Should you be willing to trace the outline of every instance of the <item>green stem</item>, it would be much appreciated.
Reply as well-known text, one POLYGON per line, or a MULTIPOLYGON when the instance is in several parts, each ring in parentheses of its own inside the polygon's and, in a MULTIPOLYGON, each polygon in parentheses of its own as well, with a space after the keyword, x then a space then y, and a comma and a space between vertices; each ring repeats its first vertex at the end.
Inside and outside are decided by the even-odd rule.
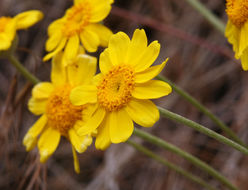
POLYGON ((158 77, 157 75, 157 79, 161 80, 170 84, 174 91, 182 97, 189 102, 199 110, 207 116, 218 126, 231 138, 236 142, 240 144, 241 145, 246 147, 246 144, 240 140, 238 136, 227 126, 217 117, 212 113, 203 105, 193 97, 186 92, 175 84, 169 80, 164 77, 159 75, 158 77))
POLYGON ((148 149, 144 147, 143 146, 138 144, 133 141, 129 140, 126 141, 126 142, 137 150, 143 153, 147 156, 159 162, 165 166, 169 168, 182 175, 188 179, 210 190, 217 190, 217 189, 213 187, 200 178, 188 172, 172 163, 165 159, 157 155, 148 149))
POLYGON ((158 107, 159 110, 161 114, 165 117, 169 119, 177 122, 192 128, 208 136, 213 138, 222 143, 232 147, 241 152, 247 155, 248 155, 248 149, 247 149, 241 145, 219 134, 197 123, 184 117, 169 111, 160 107, 158 107))
POLYGON ((135 128, 134 131, 134 135, 138 136, 143 139, 148 141, 153 144, 161 147, 178 155, 184 158, 196 166, 197 166, 208 173, 208 174, 212 176, 221 182, 229 188, 229 189, 234 190, 239 190, 232 184, 223 176, 217 171, 213 168, 199 159, 190 154, 171 144, 161 139, 139 129, 135 128))
POLYGON ((208 9, 198 0, 186 0, 189 4, 199 12, 203 17, 219 31, 223 34, 225 33, 225 24, 217 17, 208 9))
POLYGON ((40 82, 40 80, 30 73, 16 58, 12 55, 8 55, 7 57, 8 59, 16 68, 25 78, 34 84, 36 84, 40 82))

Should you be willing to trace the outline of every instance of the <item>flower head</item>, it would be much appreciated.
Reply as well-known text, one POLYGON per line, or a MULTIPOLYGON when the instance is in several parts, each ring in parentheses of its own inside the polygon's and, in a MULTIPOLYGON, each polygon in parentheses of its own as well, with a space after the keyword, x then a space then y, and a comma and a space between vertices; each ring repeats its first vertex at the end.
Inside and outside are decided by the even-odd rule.
POLYGON ((49 26, 48 30, 48 34, 49 38, 46 43, 46 49, 49 53, 44 58, 45 61, 53 57, 55 54, 59 52, 64 48, 65 50, 64 59, 68 60, 72 59, 76 54, 81 41, 84 48, 89 52, 95 52, 100 44, 102 46, 107 46, 109 38, 112 34, 112 33, 108 28, 98 22, 102 21, 108 14, 109 14, 113 0, 74 0, 74 5, 66 11, 65 15, 61 18, 55 21, 49 26))
POLYGON ((8 50, 11 46, 13 40, 16 34, 16 31, 20 29, 24 29, 28 28, 33 25, 39 21, 43 18, 43 14, 39 11, 33 10, 29 11, 27 11, 19 14, 12 18, 3 16, 4 17, 0 17, 0 51, 3 50, 8 50))
POLYGON ((225 34, 229 42, 233 45, 233 49, 235 53, 235 58, 237 59, 241 59, 241 63, 244 70, 248 70, 248 18, 248 0, 227 0, 226 7, 227 7, 226 11, 229 19, 226 27, 226 31, 225 34))
POLYGON ((136 30, 131 41, 125 33, 121 32, 114 35, 110 38, 109 45, 100 56, 100 69, 101 73, 95 76, 93 85, 82 85, 73 89, 70 96, 71 102, 75 105, 81 105, 88 103, 95 105, 95 110, 92 114, 91 118, 78 130, 79 135, 83 135, 98 128, 95 145, 99 149, 105 149, 112 143, 118 143, 126 141, 131 135, 133 131, 133 121, 138 124, 144 127, 151 127, 159 118, 159 112, 157 108, 150 99, 158 98, 167 95, 171 92, 171 88, 167 83, 152 79, 161 72, 165 65, 166 61, 159 65, 155 66, 151 66, 158 56, 161 47, 157 41, 153 42, 147 47, 147 38, 144 30, 136 30), (88 90, 88 94, 82 93, 88 90))
POLYGON ((34 125, 29 130, 23 139, 23 143, 28 151, 34 148, 37 143, 37 137, 40 135, 38 142, 38 147, 40 155, 40 161, 44 162, 51 156, 58 146, 61 136, 66 137, 71 142, 72 146, 74 160, 74 164, 76 172, 79 172, 79 166, 75 150, 80 153, 84 152, 92 142, 91 132, 79 137, 77 133, 78 126, 81 126, 88 118, 88 112, 91 112, 91 106, 85 105, 76 106, 71 104, 69 98, 71 89, 79 85, 85 85, 90 84, 93 77, 96 71, 96 59, 92 57, 82 54, 78 55, 74 63, 64 68, 61 63, 62 53, 58 53, 54 58, 52 64, 51 82, 41 82, 34 87, 32 91, 32 96, 28 103, 29 110, 36 115, 42 115, 34 125))

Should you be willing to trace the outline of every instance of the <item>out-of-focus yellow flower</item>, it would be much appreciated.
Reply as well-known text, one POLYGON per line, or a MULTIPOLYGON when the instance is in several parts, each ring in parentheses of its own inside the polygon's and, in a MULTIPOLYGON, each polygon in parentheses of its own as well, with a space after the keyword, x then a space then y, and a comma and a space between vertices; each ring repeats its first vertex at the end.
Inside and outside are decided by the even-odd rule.
POLYGON ((31 10, 19 14, 12 18, 3 16, 4 17, 0 17, 0 51, 3 50, 7 50, 9 49, 16 34, 16 30, 29 28, 29 27, 33 25, 39 21, 43 18, 43 16, 42 12, 35 10, 31 10))
POLYGON ((94 85, 82 85, 73 89, 70 96, 71 102, 75 105, 82 105, 86 103, 91 103, 96 107, 90 119, 78 131, 79 135, 83 135, 98 129, 95 145, 97 149, 106 149, 112 143, 120 143, 126 141, 131 135, 133 131, 133 121, 144 127, 151 127, 159 118, 159 111, 152 101, 148 100, 161 97, 170 94, 172 89, 167 83, 152 79, 161 72, 165 65, 166 61, 159 65, 150 67, 156 59, 160 50, 160 45, 156 40, 147 47, 147 38, 144 30, 137 29, 134 33, 131 41, 125 33, 121 32, 114 35, 110 38, 109 45, 100 56, 100 67, 101 73, 94 77, 94 85))
POLYGON ((237 59, 241 59, 242 68, 245 70, 248 70, 248 0, 227 0, 226 7, 226 11, 229 19, 226 27, 226 31, 225 34, 229 42, 233 45, 233 49, 235 53, 235 58, 237 59))
POLYGON ((66 11, 65 15, 61 18, 55 21, 49 26, 48 31, 48 35, 49 37, 46 43, 46 50, 50 53, 45 56, 43 60, 45 61, 50 59, 64 48, 64 57, 67 61, 74 58, 77 52, 79 47, 80 41, 85 49, 89 52, 95 52, 99 45, 106 47, 108 43, 109 38, 112 34, 111 30, 106 27, 100 23, 109 13, 111 9, 111 5, 113 2, 113 0, 74 0, 74 5, 66 11))
POLYGON ((75 106, 71 104, 69 97, 71 89, 79 85, 85 85, 90 84, 96 71, 96 58, 82 54, 78 55, 74 63, 66 67, 62 66, 61 61, 62 57, 62 53, 58 53, 53 59, 52 63, 51 82, 41 82, 34 87, 32 91, 32 96, 28 103, 28 107, 31 112, 36 115, 42 115, 34 125, 29 130, 23 139, 23 143, 28 151, 32 150, 36 146, 38 140, 38 146, 40 157, 40 161, 43 163, 51 156, 58 146, 61 136, 66 137, 71 142, 74 160, 74 165, 76 173, 80 171, 75 150, 80 153, 84 152, 92 142, 91 132, 79 137, 77 133, 79 123, 81 124, 86 121, 91 112, 92 106, 85 105, 75 106), (39 140, 36 139, 40 135, 39 140))

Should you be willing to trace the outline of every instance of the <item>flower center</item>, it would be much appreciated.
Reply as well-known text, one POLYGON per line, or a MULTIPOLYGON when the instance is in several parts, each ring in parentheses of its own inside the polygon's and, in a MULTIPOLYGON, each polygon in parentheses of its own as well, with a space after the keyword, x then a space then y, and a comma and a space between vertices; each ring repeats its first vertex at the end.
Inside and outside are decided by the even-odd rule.
POLYGON ((59 131, 62 135, 66 135, 69 129, 73 127, 76 121, 82 119, 82 114, 83 106, 76 106, 72 105, 69 99, 70 92, 72 88, 70 85, 66 84, 66 85, 56 88, 49 97, 46 109, 46 113, 48 120, 48 125, 59 131))
POLYGON ((129 102, 131 98, 131 94, 134 88, 134 72, 132 68, 130 66, 126 65, 118 65, 120 66, 116 66, 107 73, 103 78, 99 85, 97 86, 98 90, 97 95, 99 104, 103 107, 108 111, 114 111, 118 110, 124 106, 129 102))
POLYGON ((89 20, 91 15, 91 6, 89 2, 87 1, 82 2, 82 3, 75 5, 68 10, 66 14, 66 20, 62 30, 63 34, 67 37, 74 36, 72 35, 78 34, 89 24, 89 20))
POLYGON ((0 33, 5 31, 6 26, 9 22, 11 19, 10 17, 0 17, 0 33))
POLYGON ((248 0, 227 0, 226 7, 227 7, 226 11, 229 18, 232 22, 232 23, 238 27, 241 27, 248 19, 248 0))

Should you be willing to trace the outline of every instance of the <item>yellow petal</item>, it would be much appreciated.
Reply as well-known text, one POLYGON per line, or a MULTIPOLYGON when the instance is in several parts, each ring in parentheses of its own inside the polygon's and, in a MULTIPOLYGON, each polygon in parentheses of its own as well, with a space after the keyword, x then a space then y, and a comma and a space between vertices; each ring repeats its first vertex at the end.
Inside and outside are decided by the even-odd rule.
POLYGON ((62 38, 62 34, 61 31, 57 31, 59 32, 56 32, 52 35, 50 36, 46 42, 46 51, 47 51, 49 52, 54 50, 59 44, 62 38))
POLYGON ((42 163, 46 162, 49 157, 53 154, 56 149, 58 145, 60 140, 60 136, 61 136, 59 132, 51 127, 48 127, 41 135, 41 136, 38 142, 38 147, 40 155, 40 162, 42 163))
POLYGON ((39 115, 45 113, 47 103, 47 99, 36 99, 32 97, 31 97, 28 102, 28 107, 31 112, 36 115, 39 115))
POLYGON ((68 78, 71 85, 75 86, 86 84, 90 84, 91 83, 96 72, 97 60, 96 58, 85 54, 79 54, 77 58, 75 63, 72 64, 67 67, 68 69, 68 78))
POLYGON ((152 79, 156 76, 162 71, 165 66, 167 61, 169 60, 167 58, 163 63, 159 65, 153 66, 141 72, 137 73, 135 73, 135 83, 143 83, 148 81, 152 79))
POLYGON ((77 174, 81 173, 80 172, 80 168, 79 161, 77 155, 77 154, 74 147, 72 145, 72 149, 74 164, 74 169, 77 174))
POLYGON ((90 20, 88 21, 93 22, 94 22, 94 23, 102 21, 109 13, 111 9, 111 5, 112 1, 106 0, 105 1, 99 0, 92 0, 92 2, 91 2, 93 6, 92 5, 92 10, 90 20))
POLYGON ((83 109, 82 113, 82 117, 84 121, 88 121, 92 116, 95 112, 98 107, 98 105, 96 104, 87 104, 87 106, 83 109))
POLYGON ((109 129, 110 125, 110 119, 108 114, 106 114, 106 116, 101 124, 98 129, 98 132, 96 138, 95 145, 96 149, 103 150, 104 150, 110 146, 111 142, 110 137, 110 133, 109 129))
POLYGON ((13 38, 11 40, 10 37, 6 36, 8 35, 4 33, 2 34, 0 34, 0 43, 1 41, 0 46, 0 50, 8 50, 11 46, 11 45, 13 38))
POLYGON ((113 65, 117 65, 123 63, 127 63, 126 57, 128 48, 130 43, 130 39, 129 38, 126 34, 122 32, 118 32, 118 33, 112 36, 109 41, 108 51, 109 53, 109 57, 113 65))
POLYGON ((78 35, 73 35, 75 36, 70 37, 67 44, 65 48, 64 55, 66 60, 70 61, 74 59, 75 59, 76 56, 78 52, 79 44, 79 39, 78 35))
POLYGON ((86 124, 89 119, 91 119, 92 116, 95 112, 98 107, 98 105, 96 104, 87 104, 87 107, 86 105, 82 112, 82 116, 83 120, 79 120, 74 124, 73 128, 77 131, 86 124))
POLYGON ((136 29, 134 32, 129 48, 127 51, 127 62, 130 63, 131 63, 144 52, 147 47, 147 39, 145 31, 142 29, 136 29))
POLYGON ((233 25, 231 21, 228 21, 227 26, 226 24, 225 36, 227 37, 229 44, 230 42, 233 46, 233 49, 235 53, 235 58, 238 59, 239 59, 238 52, 239 54, 239 45, 240 33, 240 29, 238 28, 234 25, 233 25))
POLYGON ((78 4, 79 3, 83 2, 83 0, 74 0, 74 5, 78 4))
POLYGON ((93 77, 93 84, 97 86, 102 80, 103 78, 103 74, 101 73, 98 74, 93 77))
POLYGON ((44 62, 50 59, 60 52, 62 52, 60 51, 64 48, 67 41, 67 38, 62 38, 59 44, 56 49, 52 52, 46 55, 43 59, 44 62))
POLYGON ((37 86, 36 84, 32 90, 32 97, 36 99, 45 99, 49 97, 51 93, 54 89, 54 87, 52 83, 48 82, 40 82, 42 83, 38 83, 37 86))
POLYGON ((10 48, 13 40, 16 34, 16 21, 17 20, 9 18, 8 23, 5 28, 5 31, 0 33, 0 50, 6 50, 10 48))
POLYGON ((73 128, 69 130, 69 137, 72 144, 76 150, 77 152, 82 153, 85 151, 86 151, 87 147, 91 145, 92 141, 92 137, 88 135, 82 136, 79 137, 74 129, 73 128))
POLYGON ((243 53, 241 57, 241 62, 243 70, 247 71, 248 69, 248 47, 243 53))
POLYGON ((239 52, 238 56, 241 57, 243 53, 244 50, 248 48, 248 22, 247 22, 241 27, 240 36, 239 48, 239 52))
POLYGON ((16 21, 17 19, 17 29, 24 29, 28 28, 38 22, 43 18, 43 13, 39 11, 35 10, 31 10, 29 11, 28 11, 21 13, 16 16, 15 17, 16 21))
POLYGON ((87 103, 95 103, 97 100, 97 90, 96 86, 92 85, 82 85, 73 89, 70 94, 70 99, 73 105, 80 106, 78 105, 83 105, 87 103))
POLYGON ((105 110, 103 108, 99 107, 98 107, 94 114, 92 116, 86 123, 85 125, 80 128, 77 132, 80 136, 82 136, 88 134, 92 132, 99 127, 99 126, 103 120, 105 115, 105 110))
POLYGON ((98 36, 97 34, 86 27, 80 34, 80 38, 83 45, 85 49, 89 52, 93 52, 97 51, 98 46, 100 45, 100 41, 98 36))
POLYGON ((101 53, 99 61, 99 65, 101 73, 105 74, 109 72, 109 71, 113 66, 111 62, 111 61, 109 53, 109 49, 107 48, 101 53))
POLYGON ((66 83, 66 74, 65 69, 62 64, 62 57, 63 55, 61 51, 60 53, 56 54, 56 55, 52 60, 52 64, 51 79, 52 83, 56 86, 60 86, 66 83))
POLYGON ((36 146, 37 140, 37 136, 41 133, 45 126, 47 122, 47 118, 45 114, 43 114, 34 124, 28 131, 24 137, 23 141, 23 145, 26 147, 26 151, 30 151, 31 150, 36 146))
POLYGON ((145 83, 137 84, 136 85, 133 92, 132 91, 132 96, 138 99, 152 99, 159 98, 163 96, 165 96, 171 93, 172 89, 169 84, 166 83, 162 81, 156 80, 152 80, 145 83))
POLYGON ((130 117, 127 112, 123 109, 119 109, 121 110, 110 112, 109 115, 110 119, 109 123, 110 129, 110 138, 112 143, 118 143, 125 142, 132 134, 134 128, 133 123, 130 117))
POLYGON ((108 28, 105 26, 101 24, 91 24, 88 26, 90 29, 91 30, 97 34, 100 40, 100 45, 104 47, 107 47, 109 42, 110 37, 113 35, 112 31, 108 28))
POLYGON ((148 100, 144 100, 132 99, 125 108, 125 109, 134 122, 144 127, 151 127, 158 121, 159 117, 159 112, 156 106, 152 101, 148 100))
POLYGON ((139 72, 143 71, 152 65, 158 56, 160 51, 160 45, 157 41, 153 41, 145 50, 140 56, 137 56, 137 52, 136 55, 137 59, 134 58, 132 62, 131 62, 135 70, 135 72, 139 72))
POLYGON ((55 34, 53 33, 60 32, 61 32, 61 28, 62 28, 64 24, 65 19, 64 17, 60 19, 58 19, 56 20, 51 23, 48 28, 48 35, 49 37, 53 35, 55 34))

